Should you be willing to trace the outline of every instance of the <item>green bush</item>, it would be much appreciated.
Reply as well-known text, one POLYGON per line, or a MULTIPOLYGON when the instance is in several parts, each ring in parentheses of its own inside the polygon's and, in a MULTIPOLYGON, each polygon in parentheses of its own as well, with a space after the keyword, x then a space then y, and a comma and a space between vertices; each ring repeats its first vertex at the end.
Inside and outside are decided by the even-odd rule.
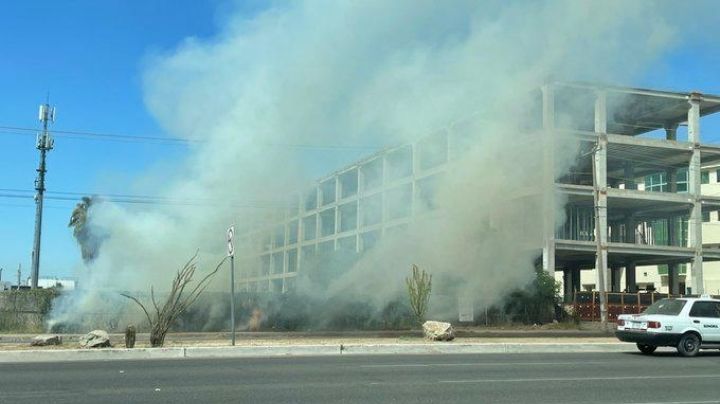
POLYGON ((542 269, 538 269, 534 278, 525 288, 513 290, 505 300, 504 311, 510 321, 527 324, 542 324, 550 322, 556 318, 555 309, 559 302, 559 298, 560 284, 555 279, 542 269))
POLYGON ((398 299, 390 302, 384 307, 381 313, 381 325, 383 330, 390 330, 407 329, 412 328, 414 324, 412 311, 408 304, 405 300, 398 299))

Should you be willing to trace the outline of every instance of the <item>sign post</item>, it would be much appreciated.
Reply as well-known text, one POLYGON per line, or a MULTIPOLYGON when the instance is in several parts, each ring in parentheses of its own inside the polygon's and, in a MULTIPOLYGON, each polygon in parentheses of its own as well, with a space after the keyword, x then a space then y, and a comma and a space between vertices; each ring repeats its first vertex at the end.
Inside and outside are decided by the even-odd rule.
POLYGON ((227 252, 230 259, 230 307, 231 339, 231 343, 234 347, 236 342, 235 325, 235 294, 234 259, 234 246, 233 242, 234 232, 234 226, 230 226, 227 231, 227 252))

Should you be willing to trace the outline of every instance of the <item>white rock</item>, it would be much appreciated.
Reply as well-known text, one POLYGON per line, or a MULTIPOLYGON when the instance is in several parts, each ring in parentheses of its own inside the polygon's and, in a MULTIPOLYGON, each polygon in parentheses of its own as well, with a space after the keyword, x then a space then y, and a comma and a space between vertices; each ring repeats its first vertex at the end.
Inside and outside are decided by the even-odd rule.
POLYGON ((32 346, 39 346, 58 345, 62 344, 62 339, 59 335, 53 334, 42 334, 34 337, 30 344, 32 346))
POLYGON ((450 323, 434 321, 426 321, 423 325, 423 329, 425 337, 432 340, 437 341, 452 341, 455 337, 455 333, 453 328, 450 323))
POLYGON ((92 348, 109 347, 111 346, 109 336, 107 332, 103 330, 94 330, 89 333, 79 338, 80 346, 83 348, 92 348))

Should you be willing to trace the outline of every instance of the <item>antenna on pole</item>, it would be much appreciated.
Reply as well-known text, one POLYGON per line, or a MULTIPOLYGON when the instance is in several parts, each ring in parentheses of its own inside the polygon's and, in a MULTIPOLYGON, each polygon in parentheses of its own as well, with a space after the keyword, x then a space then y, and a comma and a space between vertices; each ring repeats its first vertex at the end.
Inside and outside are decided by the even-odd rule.
POLYGON ((43 204, 43 200, 45 188, 46 158, 47 152, 53 149, 54 141, 48 130, 49 124, 55 122, 55 108, 50 106, 49 101, 49 93, 46 94, 46 104, 40 105, 38 114, 38 118, 43 126, 42 132, 38 134, 37 138, 36 147, 40 152, 40 160, 35 183, 35 187, 36 193, 35 198, 36 204, 35 227, 34 240, 32 256, 31 281, 31 286, 34 290, 38 285, 42 225, 43 204))

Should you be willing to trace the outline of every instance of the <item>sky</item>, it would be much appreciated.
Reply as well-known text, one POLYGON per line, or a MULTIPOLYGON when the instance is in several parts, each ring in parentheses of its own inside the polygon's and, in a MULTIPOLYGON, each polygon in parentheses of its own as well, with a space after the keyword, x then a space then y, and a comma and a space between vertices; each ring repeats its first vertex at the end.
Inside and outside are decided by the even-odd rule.
MULTIPOLYGON (((0 8, 0 86, 3 96, 0 102, 0 126, 38 128, 37 109, 49 93, 51 104, 57 107, 57 120, 51 129, 126 134, 136 136, 168 137, 148 113, 143 103, 142 82, 143 65, 148 56, 174 47, 177 43, 190 36, 201 38, 212 35, 230 4, 216 1, 134 1, 114 0, 99 2, 88 0, 60 2, 48 1, 26 2, 4 2, 0 8)), ((47 190, 83 194, 102 193, 131 194, 129 180, 148 167, 166 159, 181 158, 187 146, 164 142, 123 142, 63 137, 57 134, 54 148, 48 155, 47 190)), ((22 265, 23 277, 30 272, 34 219, 33 199, 0 197, 0 213, 3 244, 0 248, 0 267, 6 268, 2 277, 15 279, 18 264, 22 265)), ((47 199, 45 205, 41 267, 41 276, 68 276, 79 260, 76 247, 67 224, 74 202, 47 199)), ((32 191, 38 158, 33 132, 4 130, 0 135, 0 189, 32 191)), ((17 192, 0 191, 4 194, 21 194, 17 192)))
MULTIPOLYGON (((108 194, 152 196, 152 191, 139 180, 147 170, 157 172, 188 155, 189 146, 169 133, 154 119, 144 101, 143 76, 154 56, 171 52, 191 38, 208 39, 220 34, 229 17, 251 18, 274 5, 263 1, 194 0, 165 0, 49 1, 40 0, 31 2, 3 2, 0 6, 0 166, 0 262, 3 280, 14 279, 19 264, 24 278, 29 274, 34 224, 33 182, 38 161, 34 132, 26 129, 40 128, 36 109, 49 95, 50 103, 57 107, 55 147, 49 154, 46 184, 49 198, 45 202, 42 245, 41 277, 70 277, 81 260, 67 223, 76 199, 89 194, 108 194), (122 135, 109 137, 68 134, 61 131, 122 135)), ((712 41, 714 35, 702 35, 703 30, 712 28, 687 22, 687 32, 677 33, 677 46, 664 54, 659 62, 637 80, 613 84, 683 91, 695 90, 720 95, 720 47, 712 41)), ((306 150, 310 159, 317 161, 316 175, 331 171, 360 156, 360 151, 314 150, 306 150)), ((720 143, 720 117, 704 121, 703 137, 706 142, 720 143)))

